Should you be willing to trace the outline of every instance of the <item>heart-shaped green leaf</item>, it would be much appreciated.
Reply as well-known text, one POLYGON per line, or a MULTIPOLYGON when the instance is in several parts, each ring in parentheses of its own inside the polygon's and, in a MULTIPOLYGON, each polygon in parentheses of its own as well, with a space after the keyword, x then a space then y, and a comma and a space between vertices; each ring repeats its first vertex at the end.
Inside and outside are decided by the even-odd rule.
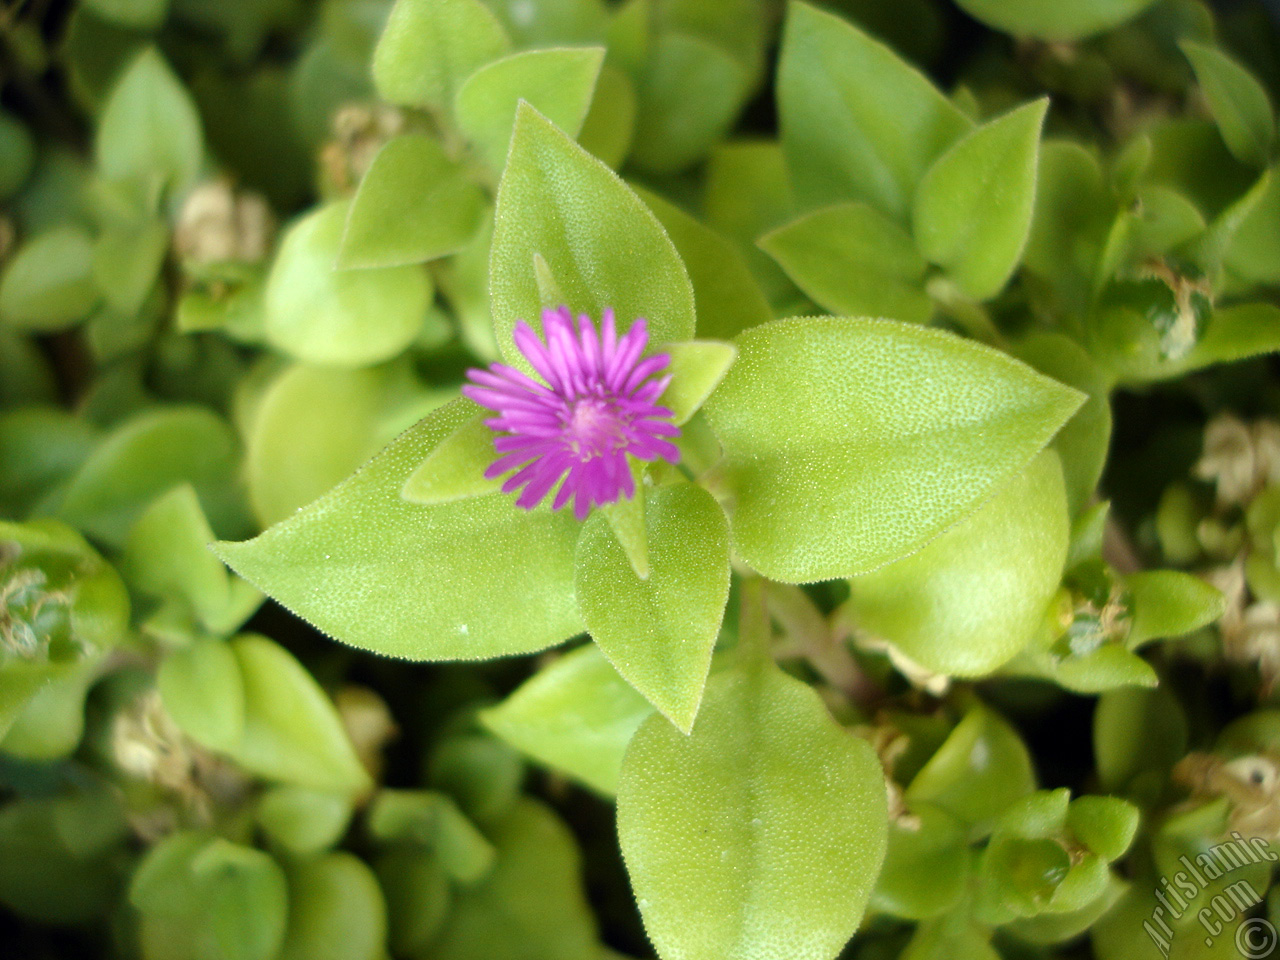
POLYGON ((737 355, 737 350, 732 344, 713 341, 688 341, 683 343, 669 344, 661 349, 671 357, 669 370, 672 380, 659 399, 659 403, 673 411, 675 424, 684 424, 694 415, 724 378, 737 355))
POLYGON ((892 218, 905 219, 917 185, 935 158, 972 127, 972 123, 917 70, 884 45, 837 16, 801 2, 790 3, 780 59, 777 91, 783 143, 798 199, 804 209, 847 201, 863 200, 892 218))
POLYGON ((587 114, 604 57, 603 47, 530 50, 514 54, 480 68, 463 85, 457 94, 455 110, 460 129, 473 143, 491 171, 501 171, 506 161, 518 105, 523 99, 570 138, 578 136, 587 114))
POLYGON ((1270 159, 1276 136, 1276 123, 1271 103, 1264 87, 1250 72, 1226 54, 1216 48, 1184 39, 1180 46, 1191 63, 1213 116, 1229 149, 1238 160, 1256 166, 1265 166, 1270 159))
POLYGON ((1037 373, 1007 355, 942 332, 894 322, 843 318, 796 318, 769 323, 738 336, 739 358, 703 409, 727 452, 721 481, 735 504, 730 518, 734 543, 741 558, 765 576, 791 583, 861 574, 914 551, 988 498, 1002 480, 1027 463, 1082 403, 1082 395, 1037 373))
POLYGON ((1155 0, 1074 0, 1070 3, 1059 4, 1037 0, 958 0, 958 5, 973 17, 994 28, 1019 36, 1027 36, 1056 41, 1075 40, 1116 26, 1135 17, 1155 0))
POLYGON ((617 673, 596 644, 586 644, 540 670, 500 704, 481 713, 483 725, 508 743, 537 760, 566 773, 607 796, 616 793, 624 752, 639 725, 654 711, 651 705, 617 673))
POLYGON ((1034 204, 1040 132, 1049 101, 1042 99, 1019 108, 985 124, 958 142, 931 167, 919 185, 913 207, 914 232, 920 251, 931 261, 943 267, 964 293, 975 299, 987 299, 1001 290, 1020 260, 1029 232, 1034 204))
POLYGON ((336 264, 338 268, 387 267, 418 263, 435 259, 462 249, 478 230, 485 210, 485 196, 460 165, 449 159, 439 142, 420 134, 405 134, 389 141, 375 156, 352 202, 336 264))
POLYGON ((335 270, 346 227, 348 203, 340 200, 312 211, 287 229, 268 278, 265 300, 266 337, 274 346, 306 362, 345 367, 365 366, 395 357, 411 343, 421 327, 433 293, 430 278, 421 266, 407 265, 358 270, 335 270))
POLYGON ((1011 658, 1031 640, 1050 600, 1058 588, 1067 551, 1068 513, 1059 458, 1051 451, 1045 451, 1005 484, 982 506, 911 555, 851 581, 850 608, 859 627, 887 640, 913 661, 932 672, 980 677, 1011 658))
POLYGON ((744 330, 772 319, 773 314, 768 302, 738 249, 732 242, 660 196, 638 187, 637 192, 667 231, 686 267, 693 286, 697 317, 697 330, 700 336, 729 338, 744 330))
POLYGON ((917 252, 911 238, 899 225, 865 203, 847 203, 820 208, 762 237, 758 244, 778 262, 796 284, 818 304, 838 314, 882 317, 918 323, 927 322, 933 313, 933 304, 924 291, 926 264, 917 252))
POLYGON ((441 112, 451 108, 455 92, 475 70, 509 52, 511 44, 500 22, 481 0, 397 0, 374 52, 372 70, 378 93, 388 101, 406 106, 429 107, 441 112))
POLYGON ((694 304, 692 287, 677 252, 655 217, 617 176, 529 106, 519 106, 509 159, 500 185, 490 265, 490 292, 495 336, 500 349, 511 363, 530 369, 511 339, 516 320, 523 319, 539 330, 543 305, 535 272, 535 253, 543 258, 571 310, 599 318, 606 307, 616 312, 621 333, 638 317, 647 318, 651 344, 684 340, 694 335, 694 304))
POLYGON ((442 441, 458 430, 473 414, 474 406, 458 400, 430 414, 364 468, 325 497, 248 542, 217 544, 218 553, 242 576, 321 629, 347 643, 387 655, 418 659, 473 659, 529 652, 561 642, 582 629, 573 594, 573 557, 579 526, 570 516, 545 510, 522 512, 502 493, 425 507, 407 502, 400 494, 408 478, 442 441), (484 549, 459 549, 460 544, 482 544, 484 549))
POLYGON ((590 518, 578 543, 576 594, 588 631, 618 671, 681 730, 688 732, 697 712, 728 595, 730 567, 727 524, 722 509, 706 491, 690 483, 652 489, 646 496, 644 516, 650 569, 648 579, 639 580, 603 514, 590 518))
POLYGON ((857 928, 884 854, 887 818, 883 772, 870 746, 836 725, 812 689, 780 672, 770 663, 753 663, 720 673, 709 682, 704 705, 690 735, 683 735, 660 716, 653 716, 639 728, 625 756, 618 796, 618 830, 622 849, 648 935, 661 956, 681 960, 785 956, 791 960, 832 960, 857 928))

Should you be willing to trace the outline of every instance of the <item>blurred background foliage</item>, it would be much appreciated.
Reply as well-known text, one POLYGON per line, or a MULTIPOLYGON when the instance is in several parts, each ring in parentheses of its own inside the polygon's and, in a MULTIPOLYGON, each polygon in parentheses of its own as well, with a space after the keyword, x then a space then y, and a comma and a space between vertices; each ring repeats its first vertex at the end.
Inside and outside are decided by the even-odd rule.
MULTIPOLYGON (((620 172, 662 221, 687 262, 701 334, 726 338, 772 317, 833 311, 932 323, 999 346, 1091 398, 1056 442, 1065 489, 1044 487, 1033 466, 1005 512, 994 506, 966 520, 980 533, 935 541, 909 567, 765 595, 780 660, 817 688, 841 722, 875 745, 887 770, 890 852, 850 958, 1153 956, 1148 889, 1234 830, 1280 842, 1280 179, 1273 105, 1280 94, 1280 37, 1273 8, 1198 0, 828 0, 802 15, 865 55, 777 69, 784 8, 771 0, 479 0, 457 6, 471 26, 427 55, 383 38, 391 0, 8 0, 0 10, 0 953, 23 960, 114 955, 148 960, 597 960, 650 954, 617 848, 612 807, 622 749, 651 709, 591 647, 491 665, 421 665, 380 659, 329 642, 228 571, 205 545, 242 540, 334 487, 403 430, 455 395, 465 366, 496 358, 486 280, 494 195, 519 97, 620 172), (949 132, 937 146, 1046 92, 1050 97, 1026 248, 990 263, 973 253, 999 249, 1001 237, 955 238, 914 222, 901 189, 924 176, 923 153, 880 179, 815 173, 823 128, 862 98, 892 104, 912 65, 934 80, 949 132), (981 564, 995 541, 1009 563, 1046 574, 1022 583, 1028 603, 978 594, 942 597, 938 623, 915 614, 928 606, 932 571, 981 564), (1065 497, 1061 551, 1045 560, 1009 518, 1065 497), (953 625, 998 611, 974 637, 953 625), (858 26, 856 34, 821 26, 826 13, 858 26)), ((1237 957, 1229 936, 1207 946, 1191 920, 1169 932, 1178 957, 1237 957)), ((1247 871, 1267 894, 1270 864, 1247 871)))

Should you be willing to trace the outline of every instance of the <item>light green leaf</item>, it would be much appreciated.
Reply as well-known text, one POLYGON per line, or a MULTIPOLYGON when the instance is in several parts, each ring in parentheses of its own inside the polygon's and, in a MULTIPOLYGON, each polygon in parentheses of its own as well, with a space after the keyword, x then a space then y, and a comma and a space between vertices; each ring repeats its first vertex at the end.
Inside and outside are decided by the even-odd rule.
POLYGON ((205 517, 194 488, 184 483, 158 498, 144 511, 129 533, 121 563, 122 572, 136 589, 160 599, 180 597, 187 602, 205 627, 215 634, 230 634, 252 614, 262 600, 261 594, 245 582, 229 575, 224 565, 207 547, 216 539, 205 517))
POLYGON ((737 503, 730 521, 735 549, 745 562, 769 578, 798 583, 867 572, 910 553, 974 509, 1032 457, 1079 407, 1082 397, 1003 354, 942 332, 894 322, 841 318, 798 318, 772 322, 738 336, 739 358, 703 409, 726 451, 722 484, 737 503))
POLYGON ((1179 45, 1192 65, 1211 112, 1228 147, 1236 158, 1251 165, 1265 167, 1271 158, 1276 136, 1276 125, 1273 109, 1264 87, 1249 71, 1217 48, 1184 39, 1179 45))
POLYGON ((801 2, 790 3, 780 59, 777 92, 784 149, 799 202, 804 209, 847 201, 864 201, 895 219, 906 219, 916 186, 935 159, 973 126, 970 121, 919 72, 890 49, 837 16, 801 2))
POLYGON ((912 215, 915 236, 921 252, 931 261, 943 267, 964 293, 975 299, 986 299, 1000 292, 1020 260, 1028 236, 1034 203, 1040 132, 1049 100, 1043 99, 1020 107, 987 123, 958 142, 929 169, 916 192, 912 215))
POLYGON ((169 243, 169 230, 161 220, 150 220, 105 230, 98 238, 93 257, 93 273, 95 281, 108 306, 121 315, 134 315, 140 310, 157 282, 169 243))
POLYGON ((360 184, 350 208, 336 264, 339 269, 388 267, 419 263, 454 253, 463 248, 479 229, 485 206, 485 196, 460 165, 450 160, 439 143, 425 135, 412 133, 393 138, 378 152, 360 184))
POLYGON ((758 244, 779 263, 793 281, 819 305, 837 314, 883 317, 923 324, 931 318, 934 306, 924 291, 925 262, 916 251, 912 238, 896 223, 865 203, 844 203, 820 208, 761 237, 758 244))
POLYGON ((401 493, 406 500, 426 506, 491 494, 501 489, 501 479, 485 479, 484 472, 496 457, 493 431, 483 422, 491 416, 488 412, 478 412, 465 421, 456 431, 442 440, 409 476, 401 493))
POLYGON ((694 329, 694 301, 692 287, 677 252, 656 218, 616 175, 527 105, 519 106, 510 156, 499 188, 496 225, 491 254, 490 293, 495 335, 504 357, 522 369, 530 369, 513 344, 512 331, 518 318, 540 330, 542 302, 535 275, 534 254, 544 258, 574 314, 587 313, 598 320, 606 307, 616 310, 621 333, 638 317, 646 317, 652 344, 690 339, 694 329))
POLYGON ((231 566, 291 610, 342 641, 383 654, 414 659, 473 659, 529 652, 556 644, 582 630, 573 595, 573 556, 579 525, 570 517, 543 509, 529 513, 516 508, 510 497, 500 494, 426 507, 409 503, 400 496, 408 477, 429 454, 471 416, 474 408, 459 401, 433 412, 359 472, 322 499, 245 544, 220 543, 216 549, 231 566), (484 550, 459 550, 465 543, 484 544, 484 550))
POLYGON ((265 388, 248 425, 244 471, 253 512, 265 526, 286 518, 345 479, 413 420, 416 403, 431 396, 423 394, 407 368, 397 363, 357 370, 344 370, 300 364, 288 367, 265 388), (401 423, 405 411, 412 419, 401 423))
POLYGON ((928 671, 959 676, 982 676, 1011 658, 1031 640, 1042 620, 1043 611, 1058 588, 1067 551, 1068 517, 1060 460, 1047 450, 1000 488, 985 504, 911 555, 851 581, 849 608, 858 627, 886 640, 928 671))
POLYGON ((288 930, 278 960, 383 960, 386 954, 387 921, 385 900, 374 874, 358 857, 346 852, 335 852, 320 857, 298 860, 288 871, 289 901, 288 930))
POLYGON ((771 320, 774 314, 742 256, 733 243, 668 201, 649 191, 637 187, 638 193, 668 233, 686 267, 693 286, 697 318, 697 330, 700 336, 730 338, 743 330, 771 320))
POLYGON ((157 675, 157 685, 165 710, 181 730, 195 742, 211 750, 229 752, 239 744, 243 735, 245 720, 245 689, 238 660, 226 642, 208 639, 196 641, 187 647, 172 651, 164 658, 157 675))
POLYGON ((1055 3, 1044 0, 958 0, 959 6, 972 16, 993 28, 1019 36, 1029 36, 1052 41, 1067 41, 1074 40, 1115 27, 1135 17, 1154 2, 1154 0, 1074 0, 1070 3, 1055 3))
POLYGON ((452 908, 451 882, 433 852, 425 848, 407 845, 396 845, 380 855, 375 862, 375 869, 386 899, 389 927, 389 946, 395 956, 415 956, 425 954, 425 949, 437 938, 452 908))
POLYGON ((1133 649, 1153 639, 1182 636, 1210 623, 1222 615, 1226 607, 1226 600, 1222 593, 1203 580, 1190 574, 1171 570, 1139 571, 1124 578, 1124 586, 1132 597, 1133 621, 1127 641, 1128 649, 1133 649))
POLYGON ((653 712, 652 706, 620 676, 595 644, 587 644, 560 658, 540 670, 499 705, 483 711, 480 716, 485 726, 503 740, 540 762, 567 773, 608 797, 616 793, 625 748, 641 722, 653 712))
POLYGON ((346 832, 352 813, 352 801, 349 795, 337 792, 321 791, 287 784, 273 787, 263 794, 257 806, 256 815, 258 823, 271 840, 292 853, 305 856, 315 854, 334 846, 346 832))
POLYGON ((114 180, 130 180, 141 186, 154 198, 180 199, 196 182, 203 164, 203 139, 199 114, 190 96, 159 53, 149 47, 142 50, 125 69, 109 95, 98 124, 95 151, 98 168, 105 177, 114 180))
POLYGON ((92 274, 93 240, 84 230, 75 226, 67 225, 52 228, 36 235, 18 247, 0 275, 0 319, 13 330, 33 332, 51 332, 71 325, 87 317, 100 299, 92 274))
POLYGON ((1174 695, 1165 686, 1152 689, 1120 689, 1107 692, 1100 697, 1093 719, 1093 747, 1101 789, 1111 793, 1145 793, 1149 803, 1166 789, 1169 771, 1187 753, 1188 725, 1185 713, 1174 695))
POLYGON ((608 13, 603 0, 539 0, 536 4, 526 5, 520 0, 487 0, 488 5, 502 21, 517 44, 522 47, 545 47, 557 45, 598 43, 604 36, 608 13))
POLYGON ((83 7, 99 16, 124 28, 136 30, 154 30, 162 25, 168 13, 170 0, 86 0, 83 7))
POLYGON ((230 642, 243 680, 245 710, 242 737, 232 750, 226 751, 243 767, 266 778, 323 790, 359 792, 369 787, 369 778, 358 758, 332 703, 301 664, 289 652, 267 638, 246 633, 230 642))
POLYGON ((618 798, 619 839, 648 935, 662 957, 677 960, 786 956, 790 960, 831 960, 857 928, 884 853, 887 819, 883 773, 869 745, 836 725, 812 689, 759 661, 718 674, 709 683, 704 705, 690 736, 683 735, 662 718, 654 715, 639 728, 625 756, 618 798))
POLYGON ((207 907, 214 939, 224 960, 274 960, 283 942, 288 914, 288 899, 284 872, 271 856, 265 852, 217 838, 203 848, 192 861, 192 870, 197 878, 211 885, 207 907))
POLYGON ((455 107, 459 128, 471 141, 492 171, 501 171, 507 158, 518 105, 522 99, 569 137, 577 137, 588 112, 604 57, 603 47, 532 50, 514 54, 483 67, 470 76, 458 92, 455 107))
POLYGON ((913 779, 907 789, 906 798, 909 805, 922 801, 935 805, 974 826, 975 833, 983 833, 1013 802, 1035 790, 1035 774, 1026 747, 1017 733, 1001 716, 981 705, 974 705, 942 745, 913 779))
POLYGON ((421 956, 426 960, 493 960, 500 957, 528 957, 543 960, 598 960, 598 944, 594 919, 582 889, 580 854, 570 830, 548 809, 535 801, 522 798, 507 816, 489 830, 498 852, 497 865, 485 880, 476 886, 460 888, 448 920, 438 938, 421 956))
POLYGON ((501 24, 481 0, 397 0, 373 55, 373 78, 379 94, 390 102, 407 106, 428 107, 441 112, 451 108, 455 92, 476 69, 510 52, 511 44, 501 24))
POLYGON ((714 341, 694 341, 667 345, 662 348, 670 357, 671 382, 657 401, 672 411, 676 425, 684 424, 694 415, 724 378, 737 356, 737 349, 731 344, 714 341))
POLYGON ((967 827, 949 814, 926 803, 914 804, 908 821, 890 823, 885 863, 871 896, 870 906, 874 910, 905 919, 924 919, 946 913, 960 902, 972 870, 967 827))
POLYGON ((461 883, 473 883, 482 879, 494 867, 495 849, 447 795, 433 791, 382 790, 369 810, 369 831, 383 841, 410 841, 433 847, 449 875, 461 883))
POLYGON ((342 367, 362 367, 392 358, 411 344, 421 327, 432 297, 432 283, 423 267, 412 265, 340 271, 333 268, 341 250, 348 209, 346 201, 337 201, 314 210, 296 222, 285 233, 268 278, 265 299, 265 331, 270 344, 303 361, 342 367))
POLYGON ((1121 645, 1112 643, 1103 645, 1089 652, 1064 658, 1056 652, 1031 645, 1000 670, 1002 675, 1034 677, 1054 683, 1067 690, 1083 695, 1094 695, 1123 687, 1155 687, 1159 678, 1150 664, 1121 645))
POLYGON ((1099 366, 1077 342, 1062 333, 1034 333, 1014 346, 1011 352, 1041 372, 1086 393, 1088 399, 1055 437, 1052 446, 1060 453, 1071 516, 1076 516, 1084 509, 1095 492, 1105 466, 1110 445, 1112 420, 1109 396, 1111 384, 1099 366))
POLYGON ((613 169, 618 169, 630 152, 635 133, 637 102, 635 87, 629 76, 616 66, 606 62, 597 77, 594 96, 577 138, 585 149, 613 169))
POLYGON ((651 46, 648 59, 637 76, 637 120, 630 161, 652 174, 668 174, 682 171, 704 157, 710 148, 728 132, 749 93, 750 76, 732 56, 702 39, 674 31, 659 33, 651 46), (697 96, 689 96, 691 90, 699 91, 697 96))
POLYGON ((578 543, 576 594, 588 631, 617 670, 684 733, 690 729, 696 716, 728 596, 730 567, 727 523, 722 510, 708 492, 693 484, 683 483, 648 491, 644 514, 650 572, 646 580, 637 579, 627 556, 603 515, 589 518, 578 543))
POLYGON ((63 520, 114 546, 122 546, 137 517, 161 494, 184 482, 193 484, 213 528, 224 535, 243 532, 245 526, 239 502, 239 490, 234 475, 237 459, 236 441, 228 425, 213 413, 200 407, 171 406, 162 410, 141 413, 118 426, 96 449, 69 482, 57 513, 63 520))
POLYGON ((1272 167, 1265 190, 1235 229, 1225 254, 1227 269, 1246 280, 1273 284, 1280 283, 1280 171, 1272 167))

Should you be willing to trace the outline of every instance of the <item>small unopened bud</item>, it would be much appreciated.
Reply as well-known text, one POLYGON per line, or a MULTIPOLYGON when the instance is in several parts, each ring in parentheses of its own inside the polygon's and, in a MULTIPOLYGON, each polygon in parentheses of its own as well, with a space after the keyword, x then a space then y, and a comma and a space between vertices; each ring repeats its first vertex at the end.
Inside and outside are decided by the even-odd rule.
POLYGON ((334 114, 331 126, 333 137, 322 149, 320 159, 324 180, 339 192, 351 189, 361 180, 382 146, 405 130, 405 115, 398 108, 383 104, 354 103, 342 106, 334 114))
POLYGON ((1229 414, 1221 414, 1208 424, 1205 433, 1203 454, 1194 471, 1196 477, 1215 484, 1219 505, 1248 504, 1266 485, 1280 482, 1280 426, 1270 421, 1261 421, 1248 425, 1229 414))
POLYGON ((175 249, 186 263, 200 265, 231 262, 251 263, 261 261, 267 256, 275 226, 270 207, 261 195, 247 191, 238 191, 223 177, 199 184, 188 196, 183 206, 175 233, 175 249))

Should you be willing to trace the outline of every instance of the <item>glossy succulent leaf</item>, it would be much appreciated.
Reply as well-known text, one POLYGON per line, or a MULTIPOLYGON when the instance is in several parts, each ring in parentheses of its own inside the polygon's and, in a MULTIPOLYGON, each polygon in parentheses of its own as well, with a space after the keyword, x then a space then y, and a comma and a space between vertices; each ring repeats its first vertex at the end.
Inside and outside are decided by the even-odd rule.
POLYGON ((432 260, 461 250, 479 229, 485 206, 485 195, 459 164, 450 159, 436 139, 411 132, 387 141, 370 165, 351 204, 336 263, 338 268, 370 268, 399 266, 432 260))
POLYGON ((610 63, 604 63, 596 80, 595 93, 577 138, 583 147, 611 168, 618 169, 630 152, 634 140, 637 108, 635 86, 628 74, 610 63))
POLYGON ((1174 696, 1164 687, 1153 689, 1124 689, 1107 692, 1099 700, 1093 723, 1093 744, 1100 784, 1107 792, 1134 795, 1137 800, 1153 801, 1162 789, 1169 770, 1186 753, 1188 736, 1187 717, 1174 696))
POLYGON ((928 802, 971 824, 976 834, 989 830, 996 820, 1009 806, 1035 789, 1035 775, 1027 748, 1015 730, 1000 716, 985 706, 975 705, 965 716, 942 745, 910 782, 905 795, 908 803, 928 802))
POLYGON ((501 171, 506 161, 518 105, 523 100, 571 138, 577 136, 587 116, 604 56, 604 49, 598 48, 539 49, 517 53, 482 67, 469 77, 457 93, 455 110, 460 130, 469 138, 491 170, 501 171))
POLYGON ((758 243, 778 262, 796 284, 818 304, 836 314, 881 317, 919 323, 927 322, 933 314, 933 304, 924 291, 926 264, 916 250, 911 237, 898 224, 865 203, 843 203, 820 208, 763 236, 758 243))
POLYGON ((649 566, 649 577, 640 580, 603 514, 589 519, 579 539, 575 582, 577 599, 588 631, 617 671, 682 731, 689 732, 697 712, 728 596, 730 574, 728 528, 722 509, 706 491, 694 484, 682 483, 645 492, 644 518, 649 566))
POLYGON ((994 296, 1006 283, 1021 258, 1029 232, 1034 203, 1040 132, 1049 101, 1040 99, 986 123, 955 144, 927 171, 916 192, 912 212, 915 238, 923 255, 942 268, 966 295, 979 300, 994 296))
POLYGON ((638 193, 669 235, 685 265, 693 287, 697 318, 697 331, 700 336, 729 338, 744 330, 772 319, 773 314, 765 297, 738 249, 728 240, 670 202, 644 188, 636 188, 638 193))
POLYGON ((210 924, 214 940, 223 956, 231 960, 270 960, 277 955, 284 938, 288 909, 287 891, 284 872, 271 856, 261 851, 218 838, 203 848, 192 861, 192 872, 210 887, 209 900, 210 924))
POLYGON ((1127 640, 1130 649, 1157 638, 1182 636, 1219 619, 1226 607, 1226 599, 1218 590, 1198 577, 1177 571, 1155 570, 1138 572, 1125 577, 1124 584, 1132 599, 1133 621, 1127 640))
POLYGON ((1069 4, 1046 3, 1041 0, 959 0, 959 5, 973 17, 997 29, 1019 36, 1029 36, 1049 40, 1071 41, 1115 27, 1135 17, 1155 0, 1082 0, 1069 4))
POLYGON ((691 284, 672 242, 640 199, 610 171, 525 103, 518 110, 511 151, 498 193, 496 223, 490 262, 490 294, 495 336, 500 350, 510 362, 527 369, 511 338, 516 320, 523 319, 539 330, 543 305, 535 271, 535 255, 542 257, 570 309, 599 319, 606 307, 615 310, 622 331, 637 317, 647 318, 651 343, 685 340, 694 334, 694 300, 691 284))
POLYGON ((864 573, 912 552, 972 510, 1007 477, 1026 464, 1080 405, 1080 394, 1035 373, 1008 356, 946 334, 905 324, 842 318, 799 318, 772 322, 738 336, 739 358, 703 409, 726 451, 722 483, 736 501, 731 523, 734 546, 744 561, 766 576, 791 583, 864 573))
POLYGON ((573 556, 579 525, 570 517, 543 509, 530 513, 517 510, 507 495, 498 494, 426 507, 410 503, 400 495, 406 481, 428 455, 470 417, 473 407, 458 400, 430 414, 363 469, 326 496, 248 543, 220 543, 218 553, 241 575, 327 633, 353 645, 385 654, 413 659, 473 659, 534 651, 558 643, 582 630, 573 595, 573 556), (485 542, 485 551, 458 551, 458 542, 485 542))
POLYGON ((871 909, 906 919, 924 919, 942 914, 955 907, 961 900, 972 869, 967 826, 949 814, 926 803, 913 805, 909 822, 890 822, 885 862, 871 896, 871 909))
POLYGON ((769 956, 785 949, 787 957, 831 960, 856 929, 884 853, 886 813, 881 770, 868 746, 835 724, 815 693, 769 664, 754 662, 718 674, 709 684, 703 707, 691 734, 686 736, 655 715, 641 726, 625 756, 618 797, 619 839, 648 934, 662 957, 700 960, 729 955, 769 956))
POLYGON ((347 222, 348 202, 336 201, 311 212, 288 228, 273 263, 265 294, 265 332, 269 342, 290 355, 310 363, 347 367, 367 366, 394 357, 412 342, 421 327, 433 291, 428 274, 417 264, 354 270, 335 270, 347 222))
POLYGON ((369 809, 369 831, 379 839, 393 841, 411 841, 429 846, 435 850, 441 864, 450 875, 459 882, 474 883, 486 876, 494 867, 495 849, 447 795, 431 791, 383 790, 369 809))
POLYGON ((1264 87, 1250 72, 1226 54, 1211 46, 1184 40, 1180 46, 1191 62, 1212 114, 1228 147, 1237 159, 1256 166, 1266 166, 1272 156, 1276 135, 1276 124, 1273 109, 1264 87))
POLYGON ((780 61, 777 92, 784 149, 799 202, 804 209, 848 201, 863 201, 897 220, 907 216, 917 184, 936 158, 973 125, 931 82, 887 47, 843 19, 797 0, 789 5, 780 61))
POLYGON ((388 101, 406 106, 427 107, 439 111, 450 110, 455 92, 475 70, 509 52, 511 44, 500 22, 481 0, 397 0, 373 55, 373 78, 379 94, 388 101))
POLYGON ((636 729, 654 709, 613 667, 596 644, 587 644, 547 665, 503 701, 481 713, 481 720, 491 732, 536 760, 573 777, 605 795, 615 795, 625 750, 636 729))
POLYGON ((925 670, 952 675, 982 676, 1011 658, 1030 641, 1041 622, 1044 609, 1059 586, 1068 543, 1067 507, 1059 457, 1046 451, 998 489, 991 499, 915 553, 850 581, 852 594, 848 607, 858 627, 886 640, 925 670))

